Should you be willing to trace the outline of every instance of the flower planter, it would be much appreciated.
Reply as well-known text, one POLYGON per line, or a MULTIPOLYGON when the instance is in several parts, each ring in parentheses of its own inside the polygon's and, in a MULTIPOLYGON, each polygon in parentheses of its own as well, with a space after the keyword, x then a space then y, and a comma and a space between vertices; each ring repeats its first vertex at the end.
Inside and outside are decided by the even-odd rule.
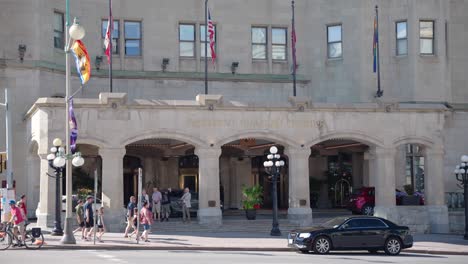
POLYGON ((246 218, 249 220, 255 220, 256 218, 256 209, 247 209, 245 210, 246 214, 246 218))

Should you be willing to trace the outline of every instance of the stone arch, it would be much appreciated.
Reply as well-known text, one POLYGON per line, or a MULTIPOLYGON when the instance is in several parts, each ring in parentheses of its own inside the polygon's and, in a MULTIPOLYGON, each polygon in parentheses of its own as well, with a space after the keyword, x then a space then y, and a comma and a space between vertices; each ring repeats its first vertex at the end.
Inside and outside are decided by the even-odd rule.
POLYGON ((124 148, 129 144, 138 141, 147 139, 158 138, 165 138, 179 140, 188 143, 192 145, 196 148, 201 147, 207 144, 207 142, 205 142, 201 139, 188 134, 182 133, 177 131, 169 130, 161 130, 157 131, 150 131, 130 136, 120 141, 120 145, 124 148))
POLYGON ((83 137, 78 136, 77 144, 80 145, 90 145, 95 146, 99 148, 105 148, 111 144, 107 142, 108 141, 98 138, 89 136, 83 137))
POLYGON ((347 139, 354 140, 359 142, 364 143, 370 146, 382 147, 384 146, 384 142, 380 139, 362 132, 360 131, 354 131, 351 130, 347 131, 336 131, 332 132, 320 137, 307 142, 303 145, 308 146, 313 146, 327 140, 338 139, 347 139))
POLYGON ((392 144, 394 148, 396 148, 404 144, 418 144, 428 148, 434 148, 436 145, 436 143, 432 140, 429 138, 422 136, 403 136, 394 140, 392 144))
POLYGON ((230 142, 244 138, 258 138, 270 140, 279 144, 283 145, 284 147, 293 146, 297 146, 300 144, 296 142, 283 136, 270 131, 266 132, 261 130, 248 130, 246 131, 240 132, 230 136, 222 139, 217 142, 216 143, 217 146, 222 146, 230 142))

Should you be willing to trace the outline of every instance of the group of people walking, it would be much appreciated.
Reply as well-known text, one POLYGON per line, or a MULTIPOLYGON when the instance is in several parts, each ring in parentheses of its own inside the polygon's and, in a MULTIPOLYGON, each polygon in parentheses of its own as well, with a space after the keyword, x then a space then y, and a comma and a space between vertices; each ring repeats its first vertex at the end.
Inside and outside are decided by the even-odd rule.
POLYGON ((81 231, 81 239, 85 241, 91 241, 95 229, 96 231, 96 236, 99 242, 103 243, 102 238, 106 230, 104 219, 104 209, 105 208, 101 207, 93 212, 93 208, 94 196, 87 196, 86 203, 79 199, 77 205, 75 208, 76 213, 76 217, 79 227, 73 231, 74 234, 79 231, 81 231), (97 217, 96 220, 96 227, 95 224, 95 217, 97 217))
MULTIPOLYGON (((171 187, 161 192, 156 186, 150 200, 149 196, 146 192, 146 190, 142 190, 141 201, 141 208, 140 212, 138 211, 137 200, 135 196, 131 196, 126 209, 126 220, 127 224, 124 236, 126 238, 130 238, 135 235, 137 240, 139 235, 137 227, 138 217, 144 230, 140 237, 144 242, 149 242, 148 235, 151 231, 151 226, 154 221, 168 222, 171 212, 171 198, 173 195, 171 187)), ((96 230, 96 236, 99 242, 104 242, 102 238, 106 231, 104 216, 104 209, 101 205, 100 209, 93 210, 94 196, 87 196, 85 201, 79 199, 76 208, 76 218, 79 227, 72 233, 81 232, 81 239, 85 241, 91 241, 95 230, 96 230)), ((189 188, 185 188, 182 197, 177 200, 181 205, 182 208, 183 222, 190 222, 191 195, 189 188)))
MULTIPOLYGON (((137 201, 135 196, 131 196, 127 208, 127 216, 126 214, 127 225, 124 236, 126 238, 130 238, 135 234, 138 240, 137 219, 140 218, 140 223, 143 227, 144 232, 141 235, 141 240, 149 243, 148 236, 151 230, 151 226, 155 220, 161 222, 168 221, 171 213, 171 199, 172 189, 169 188, 161 192, 158 187, 153 188, 153 193, 150 200, 148 195, 144 189, 142 192, 142 209, 138 215, 137 201)), ((182 203, 183 222, 190 222, 190 220, 191 196, 189 188, 185 188, 183 196, 177 201, 182 203)))

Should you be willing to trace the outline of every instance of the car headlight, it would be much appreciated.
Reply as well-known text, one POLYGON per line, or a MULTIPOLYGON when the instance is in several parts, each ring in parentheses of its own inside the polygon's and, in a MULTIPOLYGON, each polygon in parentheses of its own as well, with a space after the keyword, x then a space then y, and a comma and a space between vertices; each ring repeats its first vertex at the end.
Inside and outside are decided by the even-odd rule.
POLYGON ((298 237, 303 238, 308 238, 312 235, 309 233, 300 233, 298 237))

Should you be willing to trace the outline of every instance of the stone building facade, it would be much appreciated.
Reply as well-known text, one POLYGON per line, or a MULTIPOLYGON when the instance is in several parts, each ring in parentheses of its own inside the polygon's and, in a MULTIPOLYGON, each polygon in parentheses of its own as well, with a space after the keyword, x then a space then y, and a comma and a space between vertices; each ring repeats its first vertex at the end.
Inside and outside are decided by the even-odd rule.
MULTIPOLYGON (((140 166, 145 170, 145 186, 178 187, 193 183, 199 198, 198 216, 201 223, 218 223, 222 222, 221 203, 226 208, 241 208, 241 185, 262 184, 268 190, 265 173, 258 165, 270 145, 278 145, 288 164, 282 175, 279 204, 288 211, 288 218, 293 222, 308 224, 313 220, 313 207, 334 207, 339 206, 333 175, 353 174, 347 183, 353 187, 375 186, 375 214, 415 227, 420 226, 422 232, 447 232, 450 227, 445 193, 459 191, 452 170, 468 147, 465 139, 468 95, 467 84, 468 52, 466 48, 468 2, 461 0, 362 1, 358 0, 296 0, 296 21, 298 60, 298 77, 297 96, 293 96, 291 80, 291 2, 280 0, 233 1, 210 1, 210 8, 216 28, 216 62, 209 65, 209 94, 204 96, 202 27, 204 17, 203 0, 141 1, 114 0, 113 13, 117 25, 116 40, 117 54, 113 55, 114 91, 109 94, 106 59, 103 55, 103 27, 108 12, 107 1, 70 1, 71 16, 79 17, 87 32, 84 42, 88 48, 93 66, 92 79, 74 99, 79 129, 78 146, 87 158, 85 168, 89 172, 98 168, 102 182, 102 200, 111 215, 122 215, 126 195, 134 194, 133 168, 140 166), (381 66, 383 97, 375 99, 376 76, 372 71, 372 46, 374 5, 379 5, 381 66), (394 190, 410 184, 413 190, 422 176, 425 206, 396 206, 394 190), (414 147, 418 153, 407 152, 414 147)), ((18 192, 28 194, 32 205, 28 214, 43 225, 52 224, 55 186, 45 173, 49 170, 46 158, 54 137, 64 138, 64 67, 63 37, 65 1, 0 0, 0 86, 11 90, 14 146, 13 168, 18 192), (19 45, 27 48, 20 54, 19 45)), ((78 78, 74 75, 71 87, 79 88, 78 78)), ((4 129, 0 130, 3 145, 4 129)))

